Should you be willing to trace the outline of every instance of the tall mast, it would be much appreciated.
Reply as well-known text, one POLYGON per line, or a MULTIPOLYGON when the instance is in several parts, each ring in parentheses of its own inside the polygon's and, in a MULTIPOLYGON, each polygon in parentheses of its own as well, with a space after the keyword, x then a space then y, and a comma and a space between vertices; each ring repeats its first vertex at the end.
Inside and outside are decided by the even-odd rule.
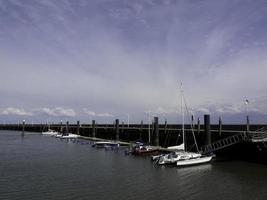
POLYGON ((184 151, 185 149, 185 138, 184 123, 184 106, 183 108, 184 102, 183 92, 182 81, 181 83, 180 89, 181 97, 181 105, 182 119, 182 132, 184 147, 184 151))

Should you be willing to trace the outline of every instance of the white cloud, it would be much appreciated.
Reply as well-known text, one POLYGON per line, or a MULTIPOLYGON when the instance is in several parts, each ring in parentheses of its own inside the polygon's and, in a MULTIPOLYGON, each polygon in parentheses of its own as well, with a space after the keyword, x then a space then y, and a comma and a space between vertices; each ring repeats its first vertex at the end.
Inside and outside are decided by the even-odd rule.
POLYGON ((200 107, 194 110, 197 112, 200 112, 206 114, 210 114, 211 113, 209 109, 204 107, 200 107))
POLYGON ((99 117, 113 117, 115 116, 109 113, 100 113, 96 115, 99 117))
POLYGON ((28 112, 23 109, 11 107, 9 107, 2 109, 0 112, 1 115, 13 115, 26 116, 30 116, 34 115, 30 112, 28 112))
POLYGON ((89 116, 104 117, 113 117, 115 116, 111 114, 106 112, 104 113, 97 113, 86 108, 83 109, 83 110, 85 114, 89 115, 89 116))
POLYGON ((58 116, 71 117, 75 117, 77 115, 75 111, 72 109, 65 109, 61 107, 58 107, 54 108, 42 108, 37 110, 40 112, 48 115, 57 117, 58 116))
POLYGON ((84 113, 90 116, 96 116, 96 113, 93 111, 89 110, 85 108, 84 110, 83 108, 84 113))

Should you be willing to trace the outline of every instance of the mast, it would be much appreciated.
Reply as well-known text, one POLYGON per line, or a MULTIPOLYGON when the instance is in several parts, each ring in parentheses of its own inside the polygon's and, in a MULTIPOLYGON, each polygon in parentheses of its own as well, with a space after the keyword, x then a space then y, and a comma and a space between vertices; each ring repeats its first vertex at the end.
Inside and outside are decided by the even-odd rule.
POLYGON ((181 97, 181 105, 182 119, 182 133, 183 139, 184 149, 185 151, 185 138, 184 123, 184 109, 183 105, 184 105, 183 93, 182 82, 181 83, 180 89, 181 97))
POLYGON ((148 112, 148 131, 149 139, 148 137, 149 141, 149 146, 150 144, 150 109, 148 112))

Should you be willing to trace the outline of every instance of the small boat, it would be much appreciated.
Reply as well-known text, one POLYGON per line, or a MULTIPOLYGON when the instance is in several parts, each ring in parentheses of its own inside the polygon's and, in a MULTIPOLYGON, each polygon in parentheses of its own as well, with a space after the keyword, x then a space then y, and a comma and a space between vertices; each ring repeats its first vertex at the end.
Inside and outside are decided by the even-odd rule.
POLYGON ((110 141, 97 141, 99 142, 94 142, 92 146, 92 147, 101 148, 114 147, 118 148, 120 145, 119 143, 110 141))
POLYGON ((51 129, 48 129, 48 131, 42 132, 42 135, 50 136, 54 136, 60 133, 56 131, 51 129))
POLYGON ((135 148, 132 153, 132 154, 137 155, 155 155, 159 154, 160 151, 159 150, 157 147, 155 147, 147 145, 142 145, 135 147, 135 148))
POLYGON ((74 139, 79 137, 79 135, 70 133, 66 134, 61 135, 61 137, 59 138, 64 139, 74 139))

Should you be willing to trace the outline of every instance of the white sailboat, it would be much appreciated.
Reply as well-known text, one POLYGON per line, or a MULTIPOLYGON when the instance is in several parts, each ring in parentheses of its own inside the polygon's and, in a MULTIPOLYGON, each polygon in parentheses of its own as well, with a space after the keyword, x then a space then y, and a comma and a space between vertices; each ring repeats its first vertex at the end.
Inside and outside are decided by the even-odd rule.
POLYGON ((48 130, 41 133, 42 135, 49 136, 54 136, 60 133, 56 132, 58 131, 53 130, 50 128, 50 124, 48 124, 48 130))
POLYGON ((49 131, 42 132, 42 135, 50 136, 54 136, 58 134, 58 132, 54 130, 50 129, 47 130, 49 131))
POLYGON ((182 121, 182 128, 183 142, 181 145, 169 147, 168 149, 176 150, 178 150, 169 154, 163 155, 158 158, 158 164, 160 165, 171 164, 175 164, 178 166, 184 166, 189 165, 200 164, 205 163, 211 161, 212 157, 213 156, 205 156, 200 153, 198 149, 198 148, 194 134, 193 130, 192 128, 192 132, 197 152, 192 152, 186 151, 186 146, 184 126, 184 104, 187 109, 187 107, 184 98, 182 86, 182 83, 181 86, 181 101, 182 121))
MULTIPOLYGON (((192 165, 203 164, 209 162, 210 162, 213 157, 211 154, 211 156, 203 155, 200 153, 198 147, 194 133, 192 124, 191 123, 191 128, 194 141, 197 152, 198 153, 192 152, 188 152, 186 151, 184 152, 185 154, 181 156, 179 160, 177 160, 176 165, 179 166, 185 166, 192 165)), ((183 132, 183 139, 185 144, 184 124, 184 112, 183 105, 185 105, 185 107, 187 110, 188 111, 184 96, 182 87, 182 83, 181 86, 181 104, 183 120, 183 128, 182 126, 183 132)))
POLYGON ((56 135, 57 138, 66 139, 74 139, 79 137, 79 135, 75 134, 69 132, 68 128, 68 124, 67 123, 66 128, 65 133, 64 131, 61 135, 61 133, 56 135))

